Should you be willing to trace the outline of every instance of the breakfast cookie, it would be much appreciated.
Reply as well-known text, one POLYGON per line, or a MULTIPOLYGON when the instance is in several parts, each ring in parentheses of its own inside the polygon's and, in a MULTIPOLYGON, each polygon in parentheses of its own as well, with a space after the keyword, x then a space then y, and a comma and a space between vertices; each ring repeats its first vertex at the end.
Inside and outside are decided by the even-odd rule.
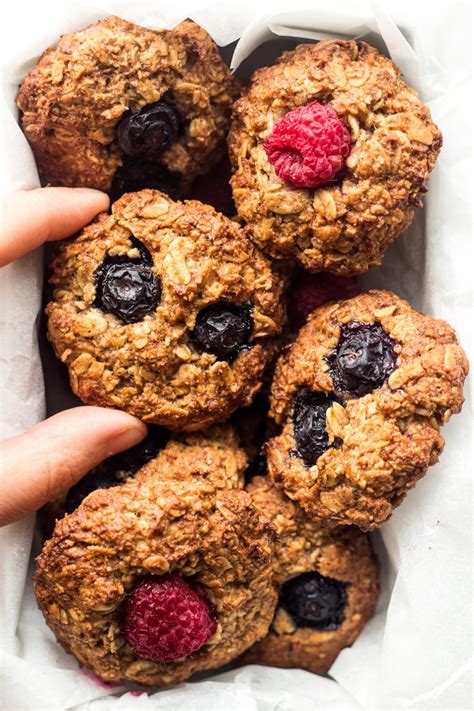
POLYGON ((62 36, 56 48, 47 50, 23 82, 17 98, 22 128, 32 148, 43 184, 95 188, 111 193, 114 200, 124 193, 153 187, 174 195, 182 195, 189 187, 194 177, 206 172, 222 155, 229 126, 232 103, 238 95, 238 84, 222 60, 216 45, 204 30, 192 22, 183 22, 172 30, 150 30, 115 17, 109 17, 83 30, 62 36))
POLYGON ((181 442, 173 442, 123 485, 91 492, 74 511, 57 522, 52 538, 46 542, 37 561, 35 584, 38 604, 60 644, 105 682, 130 681, 160 687, 181 682, 194 673, 224 665, 266 634, 273 616, 277 597, 272 579, 273 532, 269 523, 259 514, 249 495, 240 489, 245 456, 229 433, 221 432, 211 436, 191 435, 181 442))
POLYGON ((353 643, 374 611, 378 596, 378 566, 372 553, 368 537, 353 527, 322 529, 295 504, 273 486, 268 478, 256 477, 247 487, 258 510, 270 520, 276 530, 274 573, 279 592, 278 606, 268 634, 248 650, 239 661, 245 664, 249 663, 288 668, 301 668, 319 674, 325 674, 341 650, 353 643))
POLYGON ((451 327, 446 323, 418 312, 392 293, 374 290, 348 300, 324 305, 313 312, 292 346, 278 359, 272 389, 270 414, 282 428, 281 433, 267 444, 267 465, 272 480, 310 514, 328 524, 355 524, 364 531, 381 525, 431 465, 436 462, 445 442, 439 434, 440 426, 461 409, 463 383, 468 371, 468 363, 451 327))
POLYGON ((291 52, 285 52, 274 66, 257 70, 245 95, 234 104, 232 129, 229 138, 230 155, 234 170, 232 182, 234 199, 240 217, 246 221, 257 244, 275 258, 295 258, 309 271, 327 271, 343 275, 356 275, 381 262, 385 249, 412 221, 415 207, 420 205, 429 174, 433 168, 442 143, 441 134, 431 120, 430 113, 414 91, 401 80, 399 71, 392 61, 364 42, 339 40, 330 40, 311 45, 301 45, 291 52))
POLYGON ((112 215, 101 214, 75 238, 59 244, 52 268, 53 299, 47 307, 49 336, 57 355, 68 367, 73 391, 85 403, 117 408, 135 415, 144 421, 159 424, 174 430, 200 430, 217 421, 223 421, 238 407, 248 405, 259 389, 262 373, 274 350, 273 337, 280 331, 282 322, 281 280, 236 223, 215 212, 213 208, 194 201, 175 202, 159 191, 146 190, 124 196, 112 206, 112 215))

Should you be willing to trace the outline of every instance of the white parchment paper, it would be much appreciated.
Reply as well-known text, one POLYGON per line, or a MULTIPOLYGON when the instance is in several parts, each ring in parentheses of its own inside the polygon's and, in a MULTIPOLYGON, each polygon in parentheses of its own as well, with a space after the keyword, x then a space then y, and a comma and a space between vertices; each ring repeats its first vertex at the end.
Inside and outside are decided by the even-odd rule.
MULTIPOLYGON (((138 694, 121 687, 106 687, 79 670, 76 661, 59 648, 36 607, 28 568, 33 530, 33 518, 0 530, 0 706, 8 711, 120 710, 273 711, 420 709, 463 710, 471 708, 472 617, 470 605, 472 572, 471 403, 469 397, 462 412, 443 429, 447 447, 439 462, 374 538, 383 564, 383 592, 378 611, 352 648, 341 652, 327 679, 297 670, 279 670, 253 666, 218 674, 168 690, 138 694)), ((472 90, 467 49, 470 44, 470 2, 361 2, 313 0, 290 7, 290 2, 222 2, 208 5, 190 0, 154 3, 108 0, 94 3, 28 3, 11 9, 2 42, 5 57, 0 100, 2 151, 0 189, 34 188, 38 183, 31 152, 16 123, 14 99, 19 83, 42 51, 62 33, 78 29, 112 13, 149 27, 171 26, 188 16, 203 25, 222 46, 238 40, 231 65, 246 72, 255 67, 255 48, 274 38, 318 39, 338 36, 363 38, 390 54, 429 106, 444 135, 444 147, 430 183, 430 190, 413 226, 389 249, 382 267, 371 271, 363 280, 365 285, 392 289, 421 310, 447 320, 456 328, 462 344, 471 353, 472 288, 470 124, 469 108, 472 90)), ((0 378, 2 385, 1 427, 3 437, 18 433, 44 416, 45 404, 36 332, 41 290, 41 254, 41 249, 0 271, 0 378)))

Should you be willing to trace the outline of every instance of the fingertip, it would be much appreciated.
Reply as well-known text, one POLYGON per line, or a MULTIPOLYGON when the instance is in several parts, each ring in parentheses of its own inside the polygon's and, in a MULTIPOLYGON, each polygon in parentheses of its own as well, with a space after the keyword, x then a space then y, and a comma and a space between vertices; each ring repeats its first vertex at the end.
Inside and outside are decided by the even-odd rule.
POLYGON ((81 187, 79 188, 70 188, 75 194, 80 196, 80 198, 86 201, 99 206, 99 212, 106 211, 110 208, 110 198, 106 193, 96 189, 90 188, 81 187))
POLYGON ((109 196, 102 191, 90 188, 79 188, 52 187, 41 189, 43 201, 49 207, 50 221, 48 232, 48 241, 68 237, 76 231, 93 220, 97 214, 109 211, 110 203, 109 196))

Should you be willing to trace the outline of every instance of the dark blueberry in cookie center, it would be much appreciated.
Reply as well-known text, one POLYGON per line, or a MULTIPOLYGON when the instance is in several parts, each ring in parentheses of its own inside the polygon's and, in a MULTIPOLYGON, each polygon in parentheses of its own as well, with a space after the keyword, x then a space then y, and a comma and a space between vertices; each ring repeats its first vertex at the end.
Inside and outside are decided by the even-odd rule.
POLYGON ((314 465, 316 461, 329 447, 328 434, 326 428, 326 414, 334 400, 324 393, 303 389, 296 397, 292 415, 296 448, 296 454, 302 458, 305 465, 310 466, 314 465))
POLYGON ((137 322, 147 314, 155 310, 161 298, 161 282, 148 265, 131 261, 127 263, 106 263, 99 269, 95 305, 107 313, 112 313, 126 323, 137 322))
POLYGON ((362 396, 382 386, 396 367, 396 355, 394 349, 395 343, 379 323, 366 324, 355 321, 341 326, 339 341, 336 348, 327 360, 330 366, 330 372, 336 392, 356 396, 362 396))
POLYGON ((291 617, 298 627, 308 627, 319 630, 330 630, 337 629, 343 623, 347 599, 346 584, 332 578, 324 576, 316 572, 308 572, 300 575, 286 582, 282 587, 280 594, 280 604, 291 617))
POLYGON ((198 314, 192 336, 193 340, 197 346, 206 352, 211 353, 223 360, 230 360, 236 356, 240 350, 247 345, 253 327, 250 307, 240 306, 227 302, 221 301, 205 306, 198 314))
POLYGON ((121 150, 128 156, 142 156, 157 155, 168 149, 175 141, 178 135, 180 127, 180 119, 176 110, 163 99, 136 110, 130 109, 123 114, 117 125, 117 141, 121 150))

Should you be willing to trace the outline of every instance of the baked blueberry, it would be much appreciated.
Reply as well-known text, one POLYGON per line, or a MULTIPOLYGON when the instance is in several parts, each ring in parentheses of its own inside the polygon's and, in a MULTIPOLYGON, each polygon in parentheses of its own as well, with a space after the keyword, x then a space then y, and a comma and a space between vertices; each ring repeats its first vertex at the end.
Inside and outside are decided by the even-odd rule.
POLYGON ((333 380, 335 392, 341 394, 345 393, 351 396, 362 396, 383 385, 396 367, 397 358, 394 349, 395 343, 378 322, 372 323, 360 323, 356 321, 341 325, 339 341, 335 349, 327 359, 330 366, 330 374, 333 380))
POLYGON ((216 355, 219 359, 230 360, 236 356, 242 347, 247 346, 252 330, 252 324, 251 309, 247 306, 238 306, 234 304, 221 301, 204 307, 198 314, 193 332, 193 339, 196 345, 206 352, 216 355))
POLYGON ((180 118, 175 108, 162 99, 136 110, 130 109, 123 114, 116 128, 118 144, 125 155, 145 157, 156 156, 169 148, 177 138, 180 126, 180 118))
POLYGON ((346 585, 342 582, 322 575, 316 571, 302 574, 287 581, 283 586, 280 593, 280 604, 289 614, 298 627, 308 627, 320 630, 331 630, 336 629, 342 624, 347 601, 346 585))
POLYGON ((326 427, 326 413, 335 400, 325 393, 303 389, 296 397, 292 414, 295 441, 297 446, 295 453, 302 458, 305 465, 310 466, 314 465, 316 461, 327 449, 329 445, 328 433, 326 427))
POLYGON ((100 308, 106 313, 112 313, 126 323, 135 323, 156 309, 161 297, 161 283, 159 278, 155 275, 150 266, 133 261, 116 263, 112 260, 100 267, 97 274, 97 292, 95 305, 100 308))

